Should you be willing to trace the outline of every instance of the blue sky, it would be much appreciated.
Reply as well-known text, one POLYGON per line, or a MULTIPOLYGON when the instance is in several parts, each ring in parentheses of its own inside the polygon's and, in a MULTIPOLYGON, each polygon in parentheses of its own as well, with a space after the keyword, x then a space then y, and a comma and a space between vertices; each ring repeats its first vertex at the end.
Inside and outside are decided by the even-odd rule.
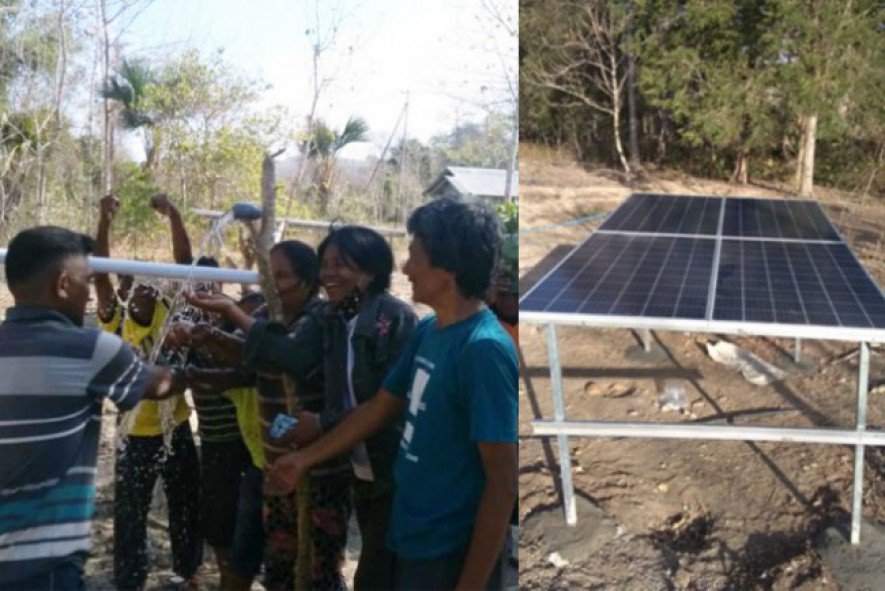
POLYGON ((383 145, 393 130, 409 92, 408 135, 426 141, 432 135, 450 130, 457 122, 481 120, 489 107, 508 112, 506 74, 515 82, 517 67, 516 39, 490 17, 489 4, 507 12, 516 28, 517 0, 364 0, 360 1, 308 0, 156 0, 128 28, 122 38, 127 56, 153 56, 179 52, 191 46, 207 53, 223 47, 226 59, 242 71, 272 84, 263 103, 284 105, 299 122, 304 120, 312 98, 311 47, 314 37, 304 34, 315 26, 315 6, 319 4, 321 30, 327 30, 335 21, 340 23, 332 44, 322 55, 321 76, 333 80, 318 103, 318 114, 334 128, 341 128, 350 114, 364 117, 370 125, 372 142, 383 145))

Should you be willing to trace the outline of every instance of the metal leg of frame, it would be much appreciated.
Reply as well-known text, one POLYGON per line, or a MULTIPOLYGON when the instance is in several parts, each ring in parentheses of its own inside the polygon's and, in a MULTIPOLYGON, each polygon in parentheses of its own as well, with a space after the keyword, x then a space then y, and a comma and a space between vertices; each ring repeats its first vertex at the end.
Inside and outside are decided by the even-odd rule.
POLYGON ((793 360, 795 363, 799 363, 801 360, 801 338, 796 337, 795 342, 793 360))
MULTIPOLYGON (((576 508, 572 478, 570 456, 567 436, 560 434, 557 438, 558 445, 561 481, 565 512, 566 523, 571 526, 576 525, 577 519, 576 508)), ((554 406, 555 421, 565 421, 565 416, 562 385, 562 375, 555 326, 551 324, 547 324, 547 339, 551 378, 551 384, 554 406)))
POLYGON ((641 332, 641 336, 642 340, 643 348, 646 353, 651 353, 652 344, 651 331, 647 329, 643 329, 641 332))
MULTIPOLYGON (((857 445, 855 451, 854 481, 853 488, 851 534, 851 544, 857 546, 860 542, 860 532, 862 513, 864 454, 865 445, 857 445)), ((866 431, 868 387, 870 354, 868 343, 860 343, 859 371, 857 401, 856 430, 861 432, 866 431)))

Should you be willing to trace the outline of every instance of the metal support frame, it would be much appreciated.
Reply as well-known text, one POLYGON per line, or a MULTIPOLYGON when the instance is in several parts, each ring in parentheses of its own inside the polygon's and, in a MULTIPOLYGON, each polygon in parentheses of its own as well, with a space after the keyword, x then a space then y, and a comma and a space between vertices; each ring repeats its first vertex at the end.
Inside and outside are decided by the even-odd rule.
POLYGON ((793 359, 794 363, 800 363, 801 359, 801 353, 802 341, 800 337, 796 337, 795 339, 793 359))
POLYGON ((641 337, 643 346, 643 350, 647 353, 650 353, 652 348, 652 342, 651 331, 648 329, 642 329, 640 332, 641 337))
MULTIPOLYGON (((567 525, 574 526, 577 522, 568 441, 568 436, 587 437, 632 437, 745 441, 768 441, 855 445, 855 459, 852 503, 851 544, 857 546, 860 542, 863 488, 864 449, 866 445, 885 446, 885 431, 866 431, 870 353, 868 342, 861 342, 858 379, 856 428, 852 430, 813 428, 784 428, 696 425, 681 423, 676 424, 573 421, 565 421, 561 365, 558 350, 555 325, 551 323, 546 326, 555 421, 532 421, 533 434, 537 436, 556 436, 558 441, 562 490, 567 525)), ((796 338, 796 359, 799 355, 801 340, 796 338)), ((642 331, 644 345, 651 340, 646 337, 647 331, 642 331)))
MULTIPOLYGON (((863 443, 858 443, 855 448, 855 455, 851 531, 851 545, 857 545, 860 541, 860 526, 862 511, 863 485, 864 449, 863 443)), ((867 405, 870 355, 868 343, 860 343, 859 375, 858 379, 856 429, 858 434, 866 433, 867 405)))
MULTIPOLYGON (((560 472, 563 500, 565 508, 565 520, 568 525, 573 526, 577 524, 577 516, 572 477, 570 455, 567 436, 563 434, 557 436, 560 466, 560 472)), ((557 421, 565 421, 564 402, 562 392, 562 375, 558 351, 558 346, 555 325, 547 324, 547 336, 548 352, 550 359, 551 382, 554 407, 554 415, 557 421)))

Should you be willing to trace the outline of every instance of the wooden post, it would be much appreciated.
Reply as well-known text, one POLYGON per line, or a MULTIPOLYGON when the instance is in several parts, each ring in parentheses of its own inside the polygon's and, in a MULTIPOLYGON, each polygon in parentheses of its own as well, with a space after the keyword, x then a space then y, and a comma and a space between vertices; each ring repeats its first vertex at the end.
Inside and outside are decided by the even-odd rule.
MULTIPOLYGON (((261 228, 257 231, 253 223, 247 224, 255 245, 256 262, 262 291, 265 295, 270 321, 285 323, 281 303, 276 291, 270 266, 270 250, 272 246, 276 227, 275 216, 275 172, 273 159, 282 152, 278 152, 264 157, 262 165, 261 192, 262 204, 261 228)), ((309 477, 305 476, 296 490, 296 517, 298 541, 295 575, 295 591, 305 591, 309 590, 311 567, 309 505, 309 477)), ((286 373, 282 375, 286 404, 288 413, 293 416, 300 411, 294 380, 286 373)))

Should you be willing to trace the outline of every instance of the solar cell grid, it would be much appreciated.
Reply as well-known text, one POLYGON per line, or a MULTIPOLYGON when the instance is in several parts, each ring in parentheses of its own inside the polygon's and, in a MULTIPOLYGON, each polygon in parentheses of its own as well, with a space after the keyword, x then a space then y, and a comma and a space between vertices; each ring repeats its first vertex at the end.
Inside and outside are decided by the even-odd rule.
POLYGON ((774 238, 790 239, 839 241, 838 235, 817 203, 809 201, 794 201, 739 198, 727 198, 724 218, 723 237, 774 238))
POLYGON ((520 310, 627 316, 639 316, 704 318, 715 241, 703 239, 660 237, 619 234, 596 234, 591 237, 520 301, 520 310))
MULTIPOLYGON (((692 322, 692 327, 729 328, 741 323, 750 324, 761 334, 790 334, 790 326, 873 330, 885 329, 885 298, 818 205, 811 201, 785 201, 727 197, 697 197, 637 194, 627 199, 595 233, 521 299, 520 308, 530 319, 535 313, 595 317, 662 319, 667 327, 678 328, 678 321, 692 322), (707 319, 708 325, 699 325, 694 321, 707 319)), ((863 332, 873 340, 885 341, 878 333, 863 332)))
POLYGON ((885 304, 878 289, 857 262, 845 244, 794 243, 790 242, 724 240, 720 262, 714 319, 721 320, 826 326, 885 328, 885 304))
POLYGON ((652 194, 633 194, 600 226, 599 231, 635 232, 640 233, 697 235, 716 235, 719 213, 723 199, 718 197, 693 197, 652 194))

